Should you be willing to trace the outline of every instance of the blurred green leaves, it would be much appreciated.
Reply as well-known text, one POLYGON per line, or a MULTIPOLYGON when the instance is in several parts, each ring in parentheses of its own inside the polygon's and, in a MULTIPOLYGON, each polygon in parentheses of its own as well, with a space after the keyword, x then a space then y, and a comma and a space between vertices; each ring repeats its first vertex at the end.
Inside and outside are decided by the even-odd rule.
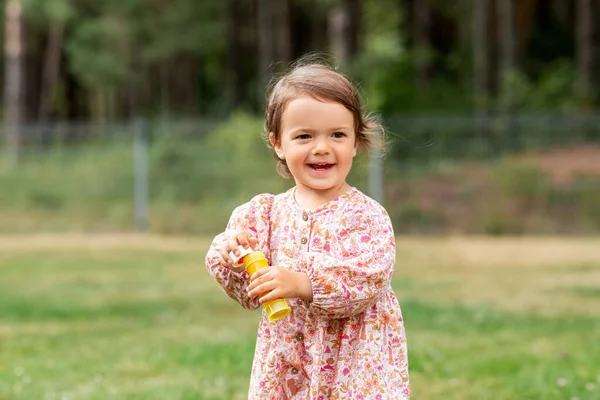
POLYGON ((128 81, 141 82, 145 72, 159 62, 184 54, 204 55, 221 52, 226 46, 225 23, 226 2, 185 0, 164 1, 118 0, 95 1, 83 0, 23 0, 23 8, 28 21, 42 30, 49 24, 58 23, 67 25, 69 34, 65 36, 68 68, 82 83, 90 89, 111 87, 116 88, 128 81))
POLYGON ((21 0, 24 13, 28 16, 28 21, 37 25, 43 25, 48 22, 53 22, 66 23, 76 16, 77 11, 73 0, 54 0, 50 1, 36 0, 21 0))

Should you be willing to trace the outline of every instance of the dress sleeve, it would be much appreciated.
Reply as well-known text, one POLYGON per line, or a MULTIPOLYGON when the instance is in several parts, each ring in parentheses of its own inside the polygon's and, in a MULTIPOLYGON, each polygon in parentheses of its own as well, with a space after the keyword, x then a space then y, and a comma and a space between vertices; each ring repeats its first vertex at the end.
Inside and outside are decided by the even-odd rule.
POLYGON ((228 296, 241 304, 244 308, 252 310, 259 308, 260 304, 258 298, 250 299, 247 294, 247 287, 249 283, 249 274, 245 271, 238 273, 220 264, 220 249, 228 240, 232 234, 242 231, 251 232, 258 240, 257 247, 253 250, 261 250, 270 261, 269 247, 270 233, 270 214, 274 196, 269 194, 256 195, 251 201, 236 208, 230 218, 225 231, 214 238, 207 253, 205 261, 207 269, 228 296))
POLYGON ((382 208, 365 214, 359 214, 349 218, 345 227, 342 231, 346 238, 341 238, 342 253, 349 257, 337 258, 325 253, 309 252, 302 255, 300 268, 308 273, 313 289, 313 299, 309 306, 312 311, 323 317, 332 319, 349 317, 365 311, 379 300, 389 289, 394 270, 395 256, 395 240, 392 225, 387 213, 382 208))

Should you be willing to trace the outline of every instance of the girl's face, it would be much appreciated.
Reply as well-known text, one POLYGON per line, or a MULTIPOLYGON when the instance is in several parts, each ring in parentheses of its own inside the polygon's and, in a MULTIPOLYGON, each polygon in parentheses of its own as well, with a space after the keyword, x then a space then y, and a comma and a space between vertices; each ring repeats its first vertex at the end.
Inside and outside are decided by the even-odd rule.
POLYGON ((350 171, 353 159, 357 152, 358 143, 354 129, 354 118, 351 112, 342 105, 334 102, 323 102, 308 96, 304 96, 292 100, 287 106, 282 115, 280 139, 276 141, 274 134, 269 135, 271 142, 279 158, 284 159, 296 183, 296 189, 297 201, 303 198, 310 202, 325 202, 335 198, 344 193, 350 187, 346 182, 346 178, 350 171))

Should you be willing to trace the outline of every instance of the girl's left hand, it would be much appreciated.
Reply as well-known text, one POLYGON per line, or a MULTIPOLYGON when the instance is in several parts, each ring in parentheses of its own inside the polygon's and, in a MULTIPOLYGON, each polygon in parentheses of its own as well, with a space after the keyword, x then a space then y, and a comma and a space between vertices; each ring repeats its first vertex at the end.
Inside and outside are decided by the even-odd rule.
POLYGON ((312 300, 312 286, 309 278, 307 274, 300 272, 296 272, 275 266, 262 268, 255 272, 250 279, 250 283, 247 289, 250 298, 259 297, 261 304, 270 301, 283 298, 299 298, 310 301, 312 300))

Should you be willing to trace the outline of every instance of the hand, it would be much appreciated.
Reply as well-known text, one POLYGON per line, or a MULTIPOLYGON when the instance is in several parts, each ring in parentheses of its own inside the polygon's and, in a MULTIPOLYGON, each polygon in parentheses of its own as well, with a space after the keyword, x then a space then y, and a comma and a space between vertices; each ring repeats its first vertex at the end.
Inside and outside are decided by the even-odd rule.
POLYGON ((222 265, 235 271, 235 272, 239 272, 243 271, 244 267, 234 268, 234 259, 230 253, 231 253, 235 256, 239 256, 240 252, 239 247, 254 249, 258 242, 256 238, 250 232, 239 232, 230 236, 229 240, 220 248, 221 264, 222 265))
POLYGON ((312 286, 309 278, 306 273, 292 271, 275 266, 260 269, 254 273, 250 279, 250 283, 247 289, 250 298, 259 297, 261 304, 274 300, 282 298, 299 298, 310 301, 312 300, 312 286))

